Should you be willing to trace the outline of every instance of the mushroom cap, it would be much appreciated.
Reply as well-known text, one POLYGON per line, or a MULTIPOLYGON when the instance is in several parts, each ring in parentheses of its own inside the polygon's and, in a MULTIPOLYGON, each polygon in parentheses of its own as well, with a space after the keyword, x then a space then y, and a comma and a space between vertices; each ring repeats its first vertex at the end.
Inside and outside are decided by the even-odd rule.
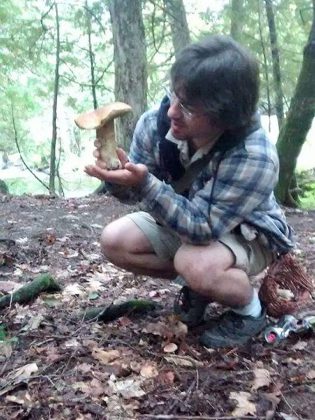
POLYGON ((105 125, 109 122, 113 120, 117 117, 121 116, 131 111, 133 109, 128 104, 121 102, 113 102, 106 105, 100 108, 81 114, 75 118, 75 122, 78 127, 82 129, 96 129, 101 127, 105 125))

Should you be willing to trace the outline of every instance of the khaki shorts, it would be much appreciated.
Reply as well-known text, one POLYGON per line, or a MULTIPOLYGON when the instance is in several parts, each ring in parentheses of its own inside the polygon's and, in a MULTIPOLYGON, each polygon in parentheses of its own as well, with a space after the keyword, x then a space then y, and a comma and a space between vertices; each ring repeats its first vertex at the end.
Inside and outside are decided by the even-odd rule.
MULTIPOLYGON (((268 249, 257 239, 248 242, 241 234, 231 232, 222 236, 218 241, 230 249, 235 258, 235 262, 234 267, 241 269, 249 275, 256 275, 262 271, 274 260, 274 253, 268 249)), ((167 228, 158 224, 150 214, 143 211, 139 211, 127 215, 143 232, 150 242, 157 256, 164 260, 172 260, 182 243, 179 237, 173 232, 167 228)))

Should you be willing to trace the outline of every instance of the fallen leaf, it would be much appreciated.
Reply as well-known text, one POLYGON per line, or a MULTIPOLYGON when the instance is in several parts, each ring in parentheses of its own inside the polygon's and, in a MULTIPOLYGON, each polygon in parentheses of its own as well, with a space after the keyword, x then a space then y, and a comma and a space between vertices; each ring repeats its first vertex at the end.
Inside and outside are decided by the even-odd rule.
POLYGON ((167 328, 165 324, 160 321, 159 322, 151 323, 147 323, 145 327, 146 328, 143 328, 142 332, 154 335, 158 335, 159 336, 164 337, 167 335, 166 330, 167 332, 167 328))
POLYGON ((79 296, 84 294, 84 291, 83 291, 81 286, 77 283, 73 283, 71 284, 70 284, 64 288, 62 294, 66 296, 66 295, 70 295, 73 296, 77 295, 79 296))
POLYGON ((133 379, 125 379, 127 380, 117 381, 109 381, 110 386, 114 392, 119 394, 124 398, 126 399, 137 398, 141 397, 145 395, 145 393, 141 388, 141 382, 137 381, 133 379))
POLYGON ((172 371, 167 371, 165 372, 161 372, 158 377, 158 381, 163 384, 168 385, 173 385, 173 384, 175 380, 175 373, 172 371))
POLYGON ((6 396, 5 400, 9 402, 12 402, 19 405, 24 406, 26 407, 31 405, 32 401, 32 399, 28 391, 21 391, 14 395, 10 395, 6 396))
MULTIPOLYGON (((20 284, 12 281, 0 281, 0 292, 7 293, 13 291, 21 286, 20 284)), ((1 262, 0 264, 1 266, 1 262)))
POLYGON ((83 363, 79 365, 76 368, 76 370, 84 374, 92 372, 93 368, 93 366, 87 363, 83 363))
POLYGON ((22 330, 24 331, 31 330, 29 331, 36 330, 37 330, 40 325, 45 318, 41 315, 37 315, 33 317, 32 317, 26 326, 24 326, 22 330))
POLYGON ((97 360, 103 364, 108 364, 113 361, 119 358, 120 356, 120 352, 117 350, 108 350, 106 351, 96 347, 92 348, 92 356, 97 360))
POLYGON ((193 368, 198 367, 202 367, 204 366, 202 362, 196 360, 188 356, 181 356, 175 355, 171 355, 169 356, 164 356, 164 359, 170 363, 171 363, 177 366, 185 367, 189 367, 193 368))
POLYGON ((81 344, 79 342, 76 338, 73 338, 69 340, 65 342, 64 341, 63 347, 68 348, 77 348, 81 347, 81 344))
POLYGON ((256 415, 256 409, 255 404, 248 400, 252 397, 250 393, 241 391, 242 392, 231 392, 229 396, 230 399, 235 400, 236 400, 237 404, 236 408, 231 412, 232 416, 237 417, 242 417, 250 415, 256 415))
POLYGON ((315 370, 313 370, 315 369, 311 370, 307 373, 306 377, 308 378, 306 379, 314 380, 315 378, 315 370))
POLYGON ((155 364, 150 363, 148 362, 143 365, 140 370, 140 375, 145 378, 153 378, 157 376, 158 376, 158 371, 155 364))
POLYGON ((0 362, 4 362, 5 360, 9 359, 12 353, 12 347, 10 341, 0 341, 0 362))
POLYGON ((262 395, 265 399, 271 403, 271 408, 266 411, 266 420, 273 419, 277 408, 279 403, 280 403, 281 399, 276 393, 264 393, 266 394, 262 394, 262 395))
POLYGON ((309 344, 305 341, 301 341, 301 340, 299 341, 295 344, 292 346, 292 350, 304 350, 308 345, 309 344))
POLYGON ((178 348, 178 346, 174 343, 170 343, 166 345, 165 345, 163 349, 164 352, 167 353, 174 353, 178 348))
POLYGON ((269 386, 271 382, 270 372, 268 370, 259 368, 255 368, 253 372, 254 374, 254 381, 251 388, 254 391, 258 390, 260 388, 269 386))
POLYGON ((30 363, 16 370, 10 375, 10 379, 15 381, 16 382, 21 382, 27 379, 34 373, 38 371, 38 368, 36 363, 30 363))
POLYGON ((79 382, 72 384, 73 389, 78 389, 82 392, 88 396, 93 397, 98 397, 103 394, 105 393, 105 388, 101 381, 98 381, 100 380, 94 378, 93 380, 85 382, 79 382))

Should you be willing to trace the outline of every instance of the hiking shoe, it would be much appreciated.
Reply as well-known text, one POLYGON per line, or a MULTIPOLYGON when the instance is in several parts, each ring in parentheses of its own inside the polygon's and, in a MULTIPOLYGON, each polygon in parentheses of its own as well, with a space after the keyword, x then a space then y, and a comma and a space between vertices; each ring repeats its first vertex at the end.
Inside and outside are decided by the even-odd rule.
POLYGON ((183 286, 176 298, 174 304, 174 312, 179 318, 179 319, 189 327, 195 327, 202 323, 204 319, 204 313, 209 301, 208 299, 193 291, 187 286, 183 286))
POLYGON ((264 308, 259 318, 255 318, 251 316, 242 316, 232 311, 228 311, 221 315, 211 328, 205 331, 200 338, 200 343, 206 347, 214 348, 239 346, 245 344, 253 337, 259 334, 263 330, 266 325, 266 312, 264 308))

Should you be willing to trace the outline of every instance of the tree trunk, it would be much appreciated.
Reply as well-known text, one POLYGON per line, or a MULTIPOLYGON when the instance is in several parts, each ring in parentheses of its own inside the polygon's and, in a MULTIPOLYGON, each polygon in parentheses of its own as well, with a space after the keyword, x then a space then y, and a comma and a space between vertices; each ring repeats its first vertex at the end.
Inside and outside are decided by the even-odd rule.
POLYGON ((231 0, 231 25, 230 34, 233 39, 239 42, 241 41, 241 37, 243 29, 244 7, 243 0, 231 0))
POLYGON ((57 132, 57 110, 59 87, 59 82, 60 74, 59 76, 60 58, 60 25, 59 20, 58 7, 57 3, 54 3, 56 23, 56 58, 55 69, 54 92, 53 108, 52 125, 52 135, 51 144, 50 163, 49 186, 49 191, 51 195, 55 195, 56 160, 56 154, 57 132))
POLYGON ((146 50, 145 35, 142 17, 141 0, 137 0, 129 1, 127 7, 126 0, 109 0, 109 8, 112 24, 114 47, 115 73, 115 96, 116 100, 128 103, 133 108, 133 113, 128 114, 119 120, 117 124, 118 142, 128 152, 136 122, 147 107, 146 97, 147 93, 147 71, 146 50))
POLYGON ((97 96, 96 91, 95 66, 95 56, 93 50, 92 36, 91 21, 91 16, 89 12, 88 3, 88 1, 86 0, 85 7, 86 22, 87 26, 88 44, 88 50, 90 65, 91 87, 93 101, 93 105, 94 109, 98 108, 97 96))
POLYGON ((166 12, 170 19, 171 30, 172 32, 172 38, 175 55, 176 58, 180 50, 190 43, 190 36, 189 29, 186 17, 186 13, 184 5, 183 0, 164 0, 166 12))
POLYGON ((269 130, 270 132, 271 110, 270 85, 269 78, 269 73, 267 56, 266 49, 264 41, 262 24, 261 7, 261 3, 259 2, 257 3, 258 9, 258 24, 261 47, 263 59, 263 64, 262 69, 263 77, 265 80, 266 85, 266 89, 267 107, 264 106, 264 110, 266 108, 268 114, 269 120, 269 130))
POLYGON ((277 147, 280 161, 280 171, 279 182, 276 189, 276 194, 278 199, 282 204, 296 207, 297 203, 293 198, 290 192, 290 186, 294 175, 297 159, 304 143, 308 132, 311 126, 315 111, 315 10, 315 0, 313 0, 313 19, 310 33, 307 44, 304 49, 302 66, 293 98, 292 98, 288 114, 285 122, 281 129, 277 143, 277 147))
POLYGON ((277 38, 277 32, 276 27, 272 0, 265 0, 267 18, 268 22, 271 51, 272 61, 273 76, 275 92, 275 103, 276 113, 278 120, 279 127, 281 127, 284 119, 283 94, 281 78, 280 61, 279 50, 277 38))

